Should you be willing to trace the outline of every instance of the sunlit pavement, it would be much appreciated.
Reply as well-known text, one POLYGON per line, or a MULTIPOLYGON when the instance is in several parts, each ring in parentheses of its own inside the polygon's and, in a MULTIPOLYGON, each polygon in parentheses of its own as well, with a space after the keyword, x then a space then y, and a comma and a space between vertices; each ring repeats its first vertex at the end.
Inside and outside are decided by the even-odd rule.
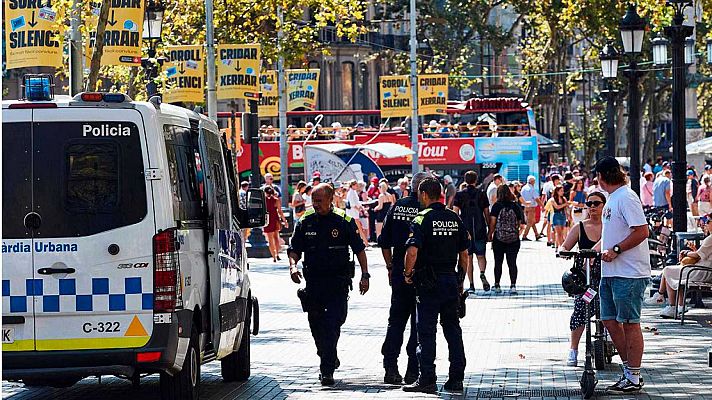
MULTIPOLYGON (((378 247, 367 250, 372 277, 370 290, 364 297, 353 291, 349 304, 349 314, 339 342, 340 369, 336 371, 337 384, 332 388, 322 388, 318 382, 318 359, 305 314, 301 310, 296 294, 297 286, 289 280, 287 262, 252 259, 250 273, 254 292, 260 299, 261 327, 259 336, 252 337, 252 376, 246 383, 222 384, 219 361, 202 366, 201 395, 202 399, 345 398, 428 398, 453 396, 446 392, 420 396, 404 393, 400 388, 383 384, 382 358, 380 351, 386 328, 390 293, 383 261, 378 247)), ((464 394, 454 396, 472 398, 580 399, 578 380, 582 371, 584 344, 580 347, 579 368, 565 367, 569 336, 568 326, 573 302, 561 289, 560 278, 571 262, 558 259, 542 242, 523 242, 519 258, 518 296, 510 296, 506 264, 502 284, 504 291, 501 295, 482 292, 479 282, 477 296, 468 299, 466 317, 462 322, 467 362, 464 394)), ((646 385, 640 394, 605 396, 604 389, 620 375, 619 359, 598 374, 597 398, 638 399, 712 399, 712 368, 707 367, 707 349, 712 347, 712 329, 699 324, 712 319, 712 309, 691 311, 692 319, 681 327, 679 321, 663 320, 657 316, 657 308, 644 308, 643 324, 646 349, 642 373, 646 385)), ((3 399, 155 399, 159 397, 158 379, 155 375, 142 379, 140 388, 134 389, 128 381, 110 377, 86 379, 68 389, 26 388, 20 383, 2 382, 3 399)), ((439 331, 436 363, 440 386, 447 380, 447 345, 439 331)), ((493 281, 493 262, 488 251, 488 280, 493 281)), ((405 372, 405 356, 400 359, 401 373, 405 372)))

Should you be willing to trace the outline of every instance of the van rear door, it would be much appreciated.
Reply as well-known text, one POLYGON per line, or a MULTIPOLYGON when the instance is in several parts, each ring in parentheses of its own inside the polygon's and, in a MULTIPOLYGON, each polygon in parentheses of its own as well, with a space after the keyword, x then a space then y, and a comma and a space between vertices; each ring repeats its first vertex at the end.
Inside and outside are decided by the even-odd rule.
POLYGON ((26 109, 2 110, 2 164, 3 168, 2 183, 3 187, 2 208, 2 351, 19 351, 34 350, 34 316, 33 307, 34 273, 32 257, 33 240, 32 230, 25 226, 36 221, 35 215, 30 215, 33 209, 32 204, 32 110, 26 109))
POLYGON ((149 162, 142 114, 133 109, 66 108, 33 110, 33 172, 32 176, 33 208, 42 221, 34 231, 33 258, 36 350, 64 350, 141 347, 149 341, 153 325, 153 279, 152 240, 155 230, 151 184, 144 175, 149 162))

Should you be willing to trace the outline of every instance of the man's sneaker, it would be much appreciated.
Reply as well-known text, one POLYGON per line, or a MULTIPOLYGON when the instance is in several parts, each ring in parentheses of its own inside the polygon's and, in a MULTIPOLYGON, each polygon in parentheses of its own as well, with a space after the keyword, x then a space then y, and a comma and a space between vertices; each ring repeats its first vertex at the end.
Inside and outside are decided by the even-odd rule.
POLYGON ((675 307, 671 306, 668 305, 661 310, 659 315, 663 318, 674 318, 675 314, 675 307))
POLYGON ((644 300, 644 304, 647 305, 663 305, 665 301, 665 299, 663 295, 658 292, 655 292, 654 296, 648 298, 644 300))
POLYGON ((485 274, 481 272, 480 276, 481 282, 482 280, 483 290, 486 292, 490 290, 490 285, 486 278, 485 274))
POLYGON ((448 379, 448 381, 444 384, 443 389, 450 392, 459 392, 463 391, 463 382, 462 380, 458 380, 448 379))
POLYGON ((578 354, 577 350, 570 349, 569 354, 567 360, 567 366, 576 367, 577 365, 577 360, 578 354))
POLYGON ((476 290, 474 286, 471 286, 465 291, 469 294, 467 295, 472 295, 476 294, 476 290))
POLYGON ((511 286, 509 291, 510 295, 517 295, 518 293, 518 292, 515 285, 513 285, 511 286))
POLYGON ((397 370, 393 370, 391 371, 387 370, 384 377, 384 383, 386 384, 399 385, 401 384, 403 379, 402 377, 397 370))
POLYGON ((628 393, 640 391, 642 388, 642 380, 640 384, 635 384, 625 377, 622 377, 617 383, 608 387, 608 390, 614 392, 628 393))
POLYGON ((495 294, 499 294, 503 292, 502 291, 501 287, 497 284, 495 284, 493 289, 495 294))
POLYGON ((333 377, 333 373, 329 374, 324 373, 319 375, 319 379, 321 383, 322 386, 332 386, 336 383, 333 377))
POLYGON ((434 393, 438 392, 437 391, 437 387, 436 383, 425 384, 421 384, 419 380, 410 385, 403 386, 403 391, 408 392, 434 393))

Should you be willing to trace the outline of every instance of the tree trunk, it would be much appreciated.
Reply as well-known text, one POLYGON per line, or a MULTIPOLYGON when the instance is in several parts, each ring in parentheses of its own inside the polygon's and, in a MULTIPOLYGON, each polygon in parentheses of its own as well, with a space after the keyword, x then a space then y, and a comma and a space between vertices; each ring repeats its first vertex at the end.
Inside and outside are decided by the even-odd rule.
POLYGON ((101 59, 103 54, 104 40, 104 35, 108 18, 110 5, 110 0, 102 0, 97 26, 93 53, 90 65, 90 70, 87 87, 87 91, 92 91, 97 90, 96 86, 98 80, 99 72, 101 65, 101 59))
POLYGON ((138 89, 140 86, 135 84, 135 81, 138 75, 138 71, 139 71, 138 67, 134 66, 130 67, 128 83, 126 92, 130 98, 135 100, 138 93, 138 89))

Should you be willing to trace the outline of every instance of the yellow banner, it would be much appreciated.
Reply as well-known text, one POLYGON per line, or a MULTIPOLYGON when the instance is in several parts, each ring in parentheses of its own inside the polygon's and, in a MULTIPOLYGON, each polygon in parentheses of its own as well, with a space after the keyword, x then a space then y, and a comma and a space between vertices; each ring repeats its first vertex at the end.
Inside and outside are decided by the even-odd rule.
POLYGON ((277 77, 277 71, 271 70, 260 75, 260 83, 261 97, 259 102, 258 113, 259 117, 278 117, 278 109, 279 95, 277 77))
POLYGON ((295 70, 287 70, 287 93, 288 103, 287 110, 292 111, 301 108, 308 111, 316 110, 319 81, 319 70, 299 69, 295 70))
MULTIPOLYGON (((141 64, 141 55, 144 14, 144 0, 112 0, 104 36, 104 44, 101 65, 122 65, 129 66, 141 64)), ((85 22, 91 28, 85 51, 88 66, 93 53, 101 1, 92 1, 93 15, 85 22)))
POLYGON ((5 18, 5 35, 6 69, 41 66, 60 67, 62 63, 62 34, 55 23, 61 22, 62 16, 58 16, 50 1, 7 0, 3 0, 5 6, 4 10, 5 18))
POLYGON ((163 70, 167 77, 167 87, 162 100, 169 103, 174 102, 192 102, 199 103, 204 102, 204 75, 205 71, 204 64, 204 51, 202 45, 189 45, 185 46, 165 46, 165 53, 166 61, 163 65, 163 70))
POLYGON ((448 75, 443 74, 418 75, 418 115, 446 114, 448 93, 448 75))
POLYGON ((218 65, 217 70, 218 77, 217 94, 217 99, 233 99, 237 98, 250 99, 258 99, 260 90, 259 85, 260 58, 261 54, 259 44, 223 44, 217 46, 218 65))
POLYGON ((381 76, 380 78, 381 118, 396 117, 405 117, 410 116, 412 112, 410 83, 408 75, 399 75, 395 76, 381 76))

